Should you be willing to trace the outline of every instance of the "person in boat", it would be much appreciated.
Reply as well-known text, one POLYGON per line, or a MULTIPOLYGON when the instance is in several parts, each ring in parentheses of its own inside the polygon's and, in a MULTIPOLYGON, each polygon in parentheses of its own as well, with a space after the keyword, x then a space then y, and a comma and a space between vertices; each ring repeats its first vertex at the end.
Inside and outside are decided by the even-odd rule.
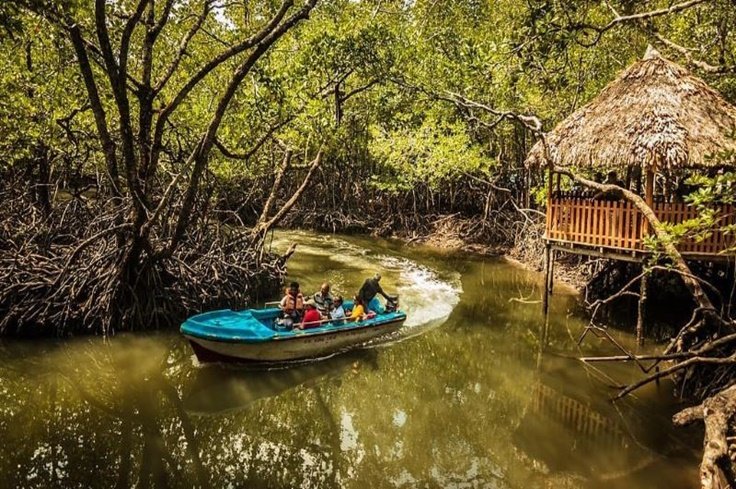
POLYGON ((376 313, 381 313, 381 306, 379 301, 376 296, 378 294, 382 295, 387 301, 391 299, 382 289, 380 285, 381 275, 377 272, 372 278, 366 279, 358 293, 358 296, 366 311, 372 311, 376 313))
POLYGON ((333 307, 329 314, 330 319, 331 319, 337 324, 342 324, 346 316, 345 310, 343 306, 343 297, 339 295, 335 297, 333 303, 333 307))
POLYGON ((322 316, 317 308, 317 303, 312 299, 305 302, 305 310, 304 314, 303 319, 299 326, 298 325, 299 329, 306 329, 315 328, 321 326, 322 316))
POLYGON ((366 315, 365 307, 362 300, 360 296, 355 296, 354 299, 353 309, 352 310, 349 317, 350 321, 360 321, 364 319, 366 315))
POLYGON ((299 321, 304 309, 304 299, 297 282, 292 282, 286 292, 286 294, 282 299, 279 306, 288 327, 299 321))
POLYGON ((330 293, 331 286, 327 281, 321 285, 320 291, 314 294, 313 298, 320 313, 324 316, 328 315, 332 309, 333 305, 333 298, 330 293))

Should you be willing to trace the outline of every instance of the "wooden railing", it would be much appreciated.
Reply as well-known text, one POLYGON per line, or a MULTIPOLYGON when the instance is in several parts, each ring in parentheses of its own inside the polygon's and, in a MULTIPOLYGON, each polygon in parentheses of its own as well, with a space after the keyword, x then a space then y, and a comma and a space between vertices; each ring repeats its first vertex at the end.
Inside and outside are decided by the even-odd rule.
MULTIPOLYGON (((645 251, 642 237, 646 236, 647 228, 640 211, 627 201, 594 200, 589 198, 567 197, 553 197, 550 201, 546 216, 546 238, 550 240, 602 248, 611 248, 624 251, 645 251)), ((736 244, 736 236, 716 230, 701 240, 686 239, 677 246, 680 251, 687 254, 708 255, 715 255, 736 244)), ((653 205, 656 216, 662 221, 676 224, 697 217, 698 211, 695 207, 682 203, 668 203, 658 202, 653 205)), ((718 227, 736 223, 736 208, 732 205, 723 205, 717 210, 718 227)))

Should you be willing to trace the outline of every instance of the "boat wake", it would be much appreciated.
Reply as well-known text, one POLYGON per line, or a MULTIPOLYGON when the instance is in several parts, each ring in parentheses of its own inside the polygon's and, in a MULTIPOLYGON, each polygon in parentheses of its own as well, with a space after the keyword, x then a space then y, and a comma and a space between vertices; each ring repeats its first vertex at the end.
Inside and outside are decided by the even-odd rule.
MULTIPOLYGON (((334 289, 348 296, 347 291, 358 289, 364 278, 378 272, 382 274, 382 287, 389 293, 397 293, 400 298, 400 307, 407 315, 407 321, 399 331, 373 340, 357 347, 374 347, 391 344, 423 333, 444 323, 459 302, 462 289, 460 274, 454 270, 439 270, 411 259, 389 252, 384 248, 372 249, 339 236, 298 232, 277 232, 273 245, 276 250, 287 249, 291 242, 299 242, 297 253, 289 262, 289 270, 295 278, 305 283, 302 274, 311 268, 308 264, 327 261, 324 275, 332 284, 334 289)), ((309 288, 317 285, 306 283, 309 288)))
POLYGON ((435 325, 443 323, 449 316, 459 302, 462 289, 459 273, 453 272, 445 277, 441 277, 438 271, 405 258, 385 256, 379 260, 383 269, 398 273, 398 281, 396 289, 401 301, 401 309, 407 313, 407 320, 403 329, 425 329, 429 325, 435 325))

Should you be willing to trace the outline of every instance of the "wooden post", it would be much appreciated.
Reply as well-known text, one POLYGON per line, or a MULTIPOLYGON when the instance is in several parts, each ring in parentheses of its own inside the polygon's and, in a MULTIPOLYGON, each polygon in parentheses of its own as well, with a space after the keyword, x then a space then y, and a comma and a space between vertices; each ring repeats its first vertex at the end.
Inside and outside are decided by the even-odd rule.
POLYGON ((554 285, 554 274, 555 252, 550 246, 549 255, 549 288, 549 295, 553 295, 554 285))
POLYGON ((651 207, 653 203, 654 186, 654 182, 656 173, 656 167, 651 167, 647 170, 646 181, 645 200, 647 204, 651 207))
MULTIPOLYGON (((544 283, 544 290, 542 303, 544 319, 543 328, 541 338, 541 345, 540 352, 546 347, 548 334, 549 322, 549 297, 551 293, 552 283, 553 252, 550 242, 545 239, 545 247, 544 266, 545 270, 544 283)), ((553 175, 552 166, 550 165, 548 171, 548 182, 547 205, 546 213, 547 229, 548 231, 551 217, 553 182, 553 175)), ((559 181, 560 175, 557 173, 557 183, 559 192, 559 181)))
POLYGON ((541 326, 540 345, 538 360, 538 365, 541 365, 541 356, 547 345, 549 333, 549 301, 551 284, 552 260, 552 247, 550 243, 545 243, 545 270, 544 285, 543 302, 542 300, 544 318, 541 326))
POLYGON ((645 272, 642 276, 640 282, 640 288, 638 306, 638 311, 636 331, 637 343, 639 346, 643 345, 644 339, 644 323, 646 316, 646 304, 647 298, 648 278, 649 274, 645 272))
POLYGON ((544 283, 544 290, 542 304, 544 314, 546 319, 548 315, 549 305, 550 286, 551 282, 550 278, 552 265, 552 249, 550 243, 545 243, 544 270, 545 268, 544 283))
MULTIPOLYGON (((654 187, 654 181, 656 173, 656 168, 654 167, 647 168, 645 187, 645 201, 648 206, 654 211, 653 201, 654 187)), ((642 239, 648 234, 649 228, 648 222, 646 219, 642 219, 642 239)))
POLYGON ((545 240, 549 238, 549 233, 551 225, 552 213, 552 204, 553 182, 553 175, 552 168, 551 164, 548 168, 547 177, 547 194, 545 214, 545 227, 544 238, 545 240))

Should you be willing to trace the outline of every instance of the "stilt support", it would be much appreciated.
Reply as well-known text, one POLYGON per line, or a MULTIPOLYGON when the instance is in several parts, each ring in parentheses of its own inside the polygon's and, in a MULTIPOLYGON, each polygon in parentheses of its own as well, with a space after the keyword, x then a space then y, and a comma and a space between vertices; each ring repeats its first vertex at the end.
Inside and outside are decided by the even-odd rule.
POLYGON ((637 343, 639 346, 643 345, 644 339, 644 323, 646 319, 646 307, 648 288, 648 282, 649 274, 645 272, 640 281, 640 288, 638 306, 638 311, 636 331, 637 343))
POLYGON ((555 248, 550 247, 548 258, 549 258, 549 295, 553 295, 554 291, 554 275, 555 253, 555 248))
POLYGON ((542 303, 543 312, 545 320, 548 315, 549 305, 549 297, 551 293, 551 285, 552 281, 551 277, 552 265, 552 248, 550 244, 545 244, 544 267, 545 272, 544 277, 544 289, 542 303))
POLYGON ((549 328, 549 301, 553 286, 553 274, 554 252, 550 244, 545 244, 545 272, 543 301, 543 309, 544 319, 541 342, 542 348, 545 348, 548 342, 549 328))

